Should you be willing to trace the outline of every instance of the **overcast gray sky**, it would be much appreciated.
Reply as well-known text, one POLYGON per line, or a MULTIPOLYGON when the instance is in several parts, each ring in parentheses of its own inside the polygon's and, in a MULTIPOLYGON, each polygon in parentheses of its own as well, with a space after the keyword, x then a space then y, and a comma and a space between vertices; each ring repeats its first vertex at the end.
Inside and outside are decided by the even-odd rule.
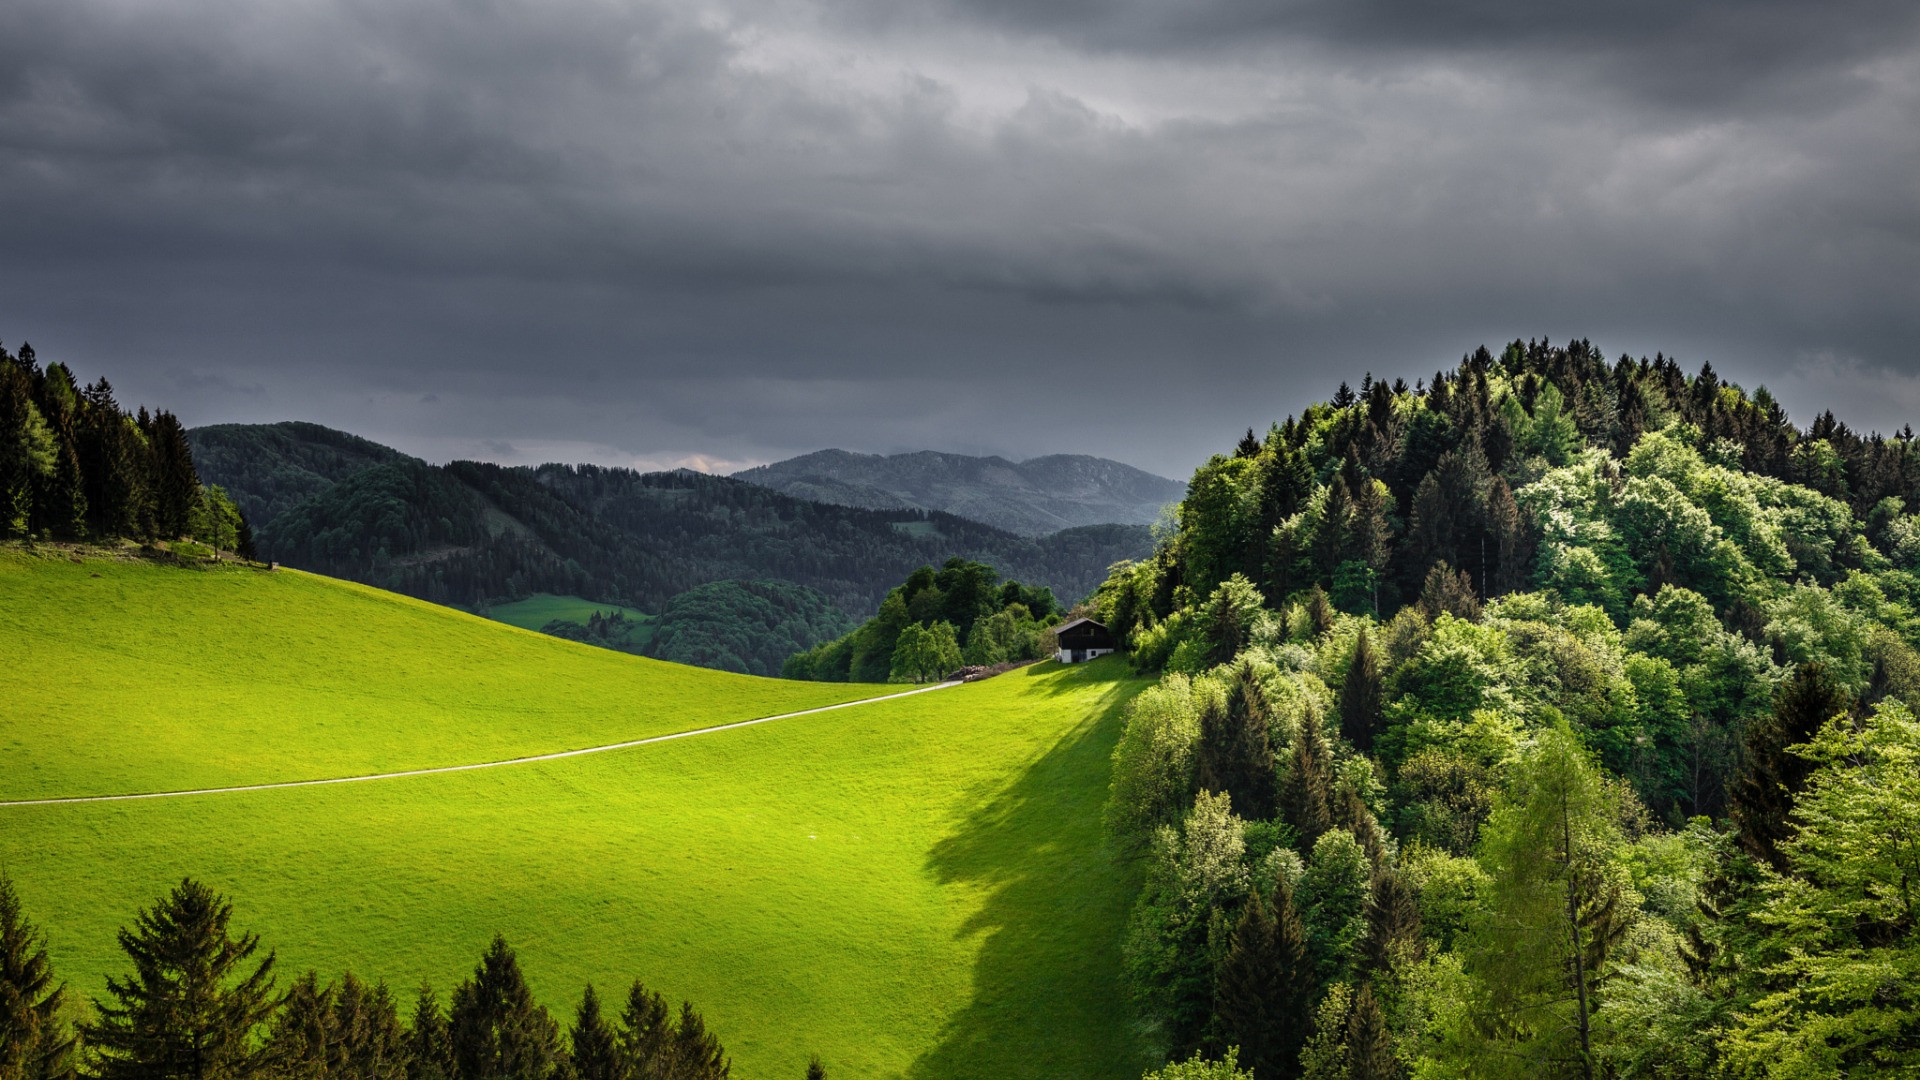
POLYGON ((1920 5, 1907 0, 1582 0, 883 0, 654 3, 617 0, 8 0, 0 5, 0 335, 196 423, 304 418, 342 427, 426 456, 736 467, 819 448, 1101 453, 1178 478, 1248 425, 1263 428, 1364 370, 1411 379, 1513 337, 1590 338, 1610 354, 1663 351, 1749 386, 1767 383, 1802 419, 1827 404, 1858 426, 1893 429, 1920 408, 1920 5))

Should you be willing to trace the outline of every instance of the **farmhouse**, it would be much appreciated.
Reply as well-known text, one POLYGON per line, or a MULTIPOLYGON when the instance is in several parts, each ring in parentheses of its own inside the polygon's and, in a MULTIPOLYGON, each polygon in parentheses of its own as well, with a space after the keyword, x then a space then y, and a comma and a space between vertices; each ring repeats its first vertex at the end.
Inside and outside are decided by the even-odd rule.
POLYGON ((1077 618, 1054 629, 1059 646, 1055 657, 1062 663, 1073 663, 1091 659, 1115 651, 1116 643, 1110 631, 1102 624, 1087 618, 1077 618))

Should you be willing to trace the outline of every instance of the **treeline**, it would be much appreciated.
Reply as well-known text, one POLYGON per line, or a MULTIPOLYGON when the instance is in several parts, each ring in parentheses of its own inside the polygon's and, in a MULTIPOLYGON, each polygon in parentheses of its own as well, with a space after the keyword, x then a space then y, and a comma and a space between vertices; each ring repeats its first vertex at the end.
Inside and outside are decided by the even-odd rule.
POLYGON ((876 511, 806 502, 742 481, 688 472, 646 473, 593 466, 505 467, 468 461, 434 466, 350 436, 309 425, 223 425, 190 433, 202 472, 222 483, 255 515, 261 551, 286 563, 447 604, 479 607, 549 591, 661 613, 671 599, 700 585, 723 580, 775 580, 808 586, 851 615, 874 611, 888 588, 924 562, 951 554, 986 560, 1075 595, 1092 590, 1113 562, 1150 549, 1147 531, 1139 526, 1090 526, 1034 540, 949 515, 908 510, 876 511))
MULTIPOLYGON (((675 1008, 636 979, 621 1001, 605 1007, 591 985, 585 988, 566 1030, 532 997, 513 950, 497 934, 470 976, 455 987, 445 1003, 426 985, 404 1009, 383 983, 368 984, 349 972, 330 982, 310 971, 277 992, 274 954, 259 956, 259 937, 231 931, 232 905, 200 883, 185 879, 120 933, 120 945, 132 966, 126 976, 108 979, 106 993, 81 1021, 64 985, 55 981, 44 940, 29 922, 11 883, 0 876, 0 1080, 251 1080, 726 1080, 732 1068, 723 1046, 690 1003, 675 1008)), ((826 1076, 816 1057, 804 1074, 811 1080, 826 1076)))
POLYGON ((169 411, 151 413, 143 406, 131 415, 120 407, 105 377, 82 387, 63 363, 41 367, 32 346, 23 344, 15 355, 0 347, 0 538, 37 537, 60 540, 197 541, 211 548, 253 557, 251 531, 243 515, 220 488, 202 486, 183 427, 169 411))
POLYGON ((1007 662, 1042 658, 1048 652, 1048 628, 1059 621, 1061 612, 1051 589, 1002 580, 993 566, 955 557, 939 568, 924 565, 887 593, 876 615, 846 635, 789 657, 780 672, 786 678, 826 681, 923 682, 944 677, 963 666, 991 666, 1007 662))
POLYGON ((1148 561, 1116 568, 1096 604, 1161 683, 1133 702, 1116 755, 1108 824, 1145 879, 1125 941, 1126 971, 1144 1020, 1176 1061, 1163 1076, 1335 1080, 1502 1076, 1700 1078, 1898 1076, 1920 1069, 1920 809, 1920 658, 1920 521, 1906 511, 1919 472, 1912 437, 1855 436, 1827 415, 1796 431, 1763 389, 1749 394, 1705 370, 1689 379, 1665 358, 1605 364, 1583 341, 1562 349, 1521 342, 1412 387, 1366 381, 1200 468, 1173 534, 1148 561))

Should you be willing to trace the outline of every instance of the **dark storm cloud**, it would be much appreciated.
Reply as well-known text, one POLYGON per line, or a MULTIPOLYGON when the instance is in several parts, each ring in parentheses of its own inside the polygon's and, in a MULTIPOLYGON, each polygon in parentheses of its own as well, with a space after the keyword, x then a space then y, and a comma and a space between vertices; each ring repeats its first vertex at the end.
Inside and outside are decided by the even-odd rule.
POLYGON ((1028 454, 1085 449, 1178 475, 1239 428, 1279 418, 1361 369, 1411 378, 1514 335, 1589 336, 1609 352, 1665 350, 1746 383, 1771 382, 1796 409, 1831 403, 1867 424, 1898 426, 1920 367, 1910 352, 1920 261, 1920 52, 1913 5, 1851 0, 1830 4, 1018 4, 965 0, 909 6, 323 0, 294 4, 18 0, 0 8, 0 332, 199 422, 301 416, 432 454, 729 465, 833 445, 1028 454))

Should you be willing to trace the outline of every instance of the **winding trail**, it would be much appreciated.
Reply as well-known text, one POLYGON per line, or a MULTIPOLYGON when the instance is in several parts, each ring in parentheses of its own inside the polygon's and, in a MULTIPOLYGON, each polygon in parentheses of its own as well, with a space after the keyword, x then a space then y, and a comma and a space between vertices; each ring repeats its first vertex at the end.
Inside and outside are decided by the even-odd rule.
POLYGON ((960 681, 948 681, 897 693, 621 742, 537 755, 474 763, 341 777, 128 794, 57 797, 0 801, 0 808, 68 804, 113 802, 235 793, 353 783, 452 773, 551 761, 642 746, 903 698, 962 685, 960 681))

